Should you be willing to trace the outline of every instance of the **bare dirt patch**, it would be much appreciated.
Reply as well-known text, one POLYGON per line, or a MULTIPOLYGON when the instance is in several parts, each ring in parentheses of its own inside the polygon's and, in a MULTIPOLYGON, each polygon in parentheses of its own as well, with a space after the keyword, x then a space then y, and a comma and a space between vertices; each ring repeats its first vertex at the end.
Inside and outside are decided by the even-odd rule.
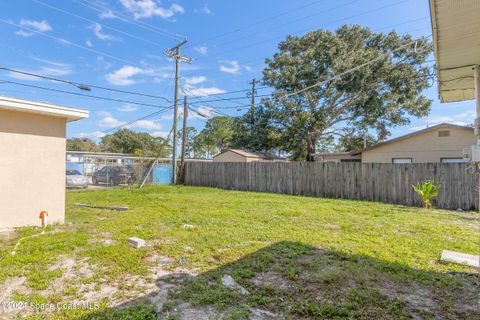
POLYGON ((0 244, 3 243, 8 243, 12 241, 16 236, 16 231, 13 229, 3 229, 1 230, 0 231, 0 244))
POLYGON ((278 289, 285 290, 291 289, 295 284, 284 278, 280 273, 272 271, 268 271, 270 272, 259 273, 253 278, 249 281, 256 286, 263 287, 270 287, 278 289))
POLYGON ((3 305, 0 305, 0 319, 12 319, 19 315, 20 311, 2 303, 14 302, 12 297, 14 293, 29 294, 31 290, 26 284, 26 277, 21 277, 17 277, 7 278, 0 286, 0 301, 3 305))
POLYGON ((105 246, 109 246, 112 245, 117 244, 117 241, 113 240, 112 237, 112 233, 110 232, 101 232, 98 236, 89 239, 89 243, 94 244, 101 244, 105 246))

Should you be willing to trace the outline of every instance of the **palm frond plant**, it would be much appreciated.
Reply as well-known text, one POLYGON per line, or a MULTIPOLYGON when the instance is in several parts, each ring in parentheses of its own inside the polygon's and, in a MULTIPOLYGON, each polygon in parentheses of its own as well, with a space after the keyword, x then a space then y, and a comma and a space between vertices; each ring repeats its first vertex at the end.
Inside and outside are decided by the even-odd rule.
POLYGON ((423 203, 423 207, 427 209, 431 207, 431 200, 434 198, 438 196, 438 192, 441 187, 441 184, 437 184, 433 181, 431 180, 427 180, 423 183, 419 182, 417 184, 413 184, 412 186, 415 191, 419 196, 421 199, 423 203))

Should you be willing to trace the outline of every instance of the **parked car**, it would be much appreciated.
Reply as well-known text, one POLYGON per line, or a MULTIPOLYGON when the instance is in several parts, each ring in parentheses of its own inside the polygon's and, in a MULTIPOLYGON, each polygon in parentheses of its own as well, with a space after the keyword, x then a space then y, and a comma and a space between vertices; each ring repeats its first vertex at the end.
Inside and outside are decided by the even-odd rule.
POLYGON ((132 184, 135 180, 133 171, 130 167, 116 166, 106 166, 101 169, 93 173, 92 178, 92 182, 95 186, 101 183, 115 186, 121 184, 132 184))
POLYGON ((66 172, 66 187, 69 188, 87 188, 88 186, 88 178, 80 173, 78 170, 71 169, 67 169, 66 172))

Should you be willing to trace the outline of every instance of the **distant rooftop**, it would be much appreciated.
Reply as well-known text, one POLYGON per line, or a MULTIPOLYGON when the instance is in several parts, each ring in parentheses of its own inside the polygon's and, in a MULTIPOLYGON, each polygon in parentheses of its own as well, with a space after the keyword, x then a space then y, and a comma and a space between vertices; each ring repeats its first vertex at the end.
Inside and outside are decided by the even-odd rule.
POLYGON ((266 152, 257 152, 238 149, 227 149, 222 152, 214 156, 215 157, 220 155, 226 152, 233 152, 246 157, 251 158, 257 158, 269 160, 285 160, 285 158, 277 156, 272 153, 266 152))

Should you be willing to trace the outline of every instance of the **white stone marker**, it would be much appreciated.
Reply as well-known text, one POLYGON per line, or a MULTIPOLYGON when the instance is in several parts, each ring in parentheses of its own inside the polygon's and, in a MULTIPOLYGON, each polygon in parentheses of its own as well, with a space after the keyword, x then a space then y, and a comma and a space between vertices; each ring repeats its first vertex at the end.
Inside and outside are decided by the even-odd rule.
POLYGON ((480 256, 478 256, 467 254, 452 251, 444 250, 441 254, 441 260, 461 264, 465 264, 474 267, 480 267, 480 256))
POLYGON ((127 243, 135 248, 139 248, 145 246, 145 240, 136 237, 132 237, 128 239, 127 243))

